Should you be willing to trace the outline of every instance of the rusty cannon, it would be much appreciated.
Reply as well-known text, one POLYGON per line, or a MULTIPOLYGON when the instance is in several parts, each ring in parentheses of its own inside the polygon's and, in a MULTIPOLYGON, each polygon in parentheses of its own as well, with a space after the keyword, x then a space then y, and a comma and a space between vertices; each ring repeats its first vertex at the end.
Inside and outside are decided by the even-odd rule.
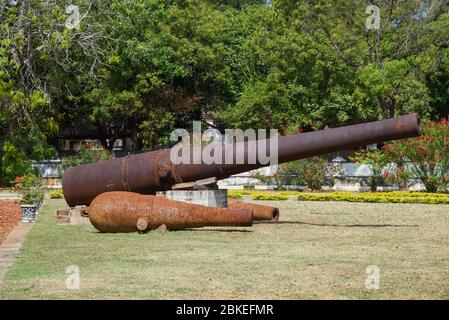
POLYGON ((253 221, 278 221, 279 217, 279 209, 275 207, 244 202, 233 199, 228 199, 228 208, 235 209, 247 209, 253 211, 253 221))
POLYGON ((88 210, 89 219, 95 228, 101 232, 107 233, 130 232, 144 232, 156 229, 161 226, 165 225, 168 230, 176 230, 190 228, 197 228, 209 226, 244 227, 252 226, 253 220, 253 214, 252 210, 244 208, 212 208, 199 205, 190 204, 179 201, 169 200, 160 196, 145 195, 129 192, 106 192, 96 197, 92 202, 88 210))
MULTIPOLYGON (((102 193, 114 191, 125 191, 151 195, 159 191, 169 190, 176 184, 191 182, 214 177, 218 180, 226 178, 233 175, 269 165, 258 161, 254 163, 249 161, 255 141, 243 141, 232 145, 233 156, 232 163, 226 162, 207 164, 202 161, 198 163, 193 162, 177 164, 173 163, 170 156, 172 149, 167 149, 126 156, 126 157, 68 168, 65 172, 62 181, 64 196, 69 206, 90 205, 93 199, 102 193), (236 160, 240 155, 243 160, 239 164, 236 160)), ((419 116, 415 113, 404 116, 383 120, 293 135, 283 136, 278 139, 277 156, 278 163, 283 163, 346 149, 354 148, 371 144, 417 136, 421 134, 421 125, 419 116)), ((270 138, 263 141, 270 152, 270 138)), ((218 156, 225 160, 224 152, 218 156)))

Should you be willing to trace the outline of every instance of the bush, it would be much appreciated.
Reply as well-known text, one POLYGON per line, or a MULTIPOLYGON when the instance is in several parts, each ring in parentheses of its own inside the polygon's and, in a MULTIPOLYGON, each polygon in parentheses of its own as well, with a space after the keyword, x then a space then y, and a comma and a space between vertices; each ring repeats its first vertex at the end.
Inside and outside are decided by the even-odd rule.
POLYGON ((449 195, 445 194, 427 193, 422 193, 416 192, 412 193, 402 192, 391 192, 365 193, 335 192, 336 193, 318 194, 303 193, 298 195, 298 200, 311 201, 340 201, 357 202, 380 203, 410 203, 433 204, 449 204, 449 195))
POLYGON ((63 199, 64 197, 63 190, 55 190, 48 193, 50 194, 50 198, 53 199, 63 199))
POLYGON ((47 143, 45 135, 36 130, 31 130, 25 135, 17 134, 12 137, 6 137, 4 141, 2 153, 1 151, 2 159, 1 174, 3 179, 1 179, 3 183, 13 185, 15 177, 27 175, 34 173, 30 160, 41 160, 46 158, 50 158, 55 155, 55 148, 47 143))
POLYGON ((303 185, 313 190, 320 190, 327 182, 331 186, 334 184, 333 179, 327 180, 327 174, 330 170, 329 171, 328 163, 325 159, 318 157, 314 157, 304 160, 298 161, 298 165, 296 173, 300 182, 299 185, 303 185))
POLYGON ((4 185, 14 185, 15 181, 14 181, 17 176, 23 176, 29 174, 33 172, 30 159, 28 161, 26 154, 9 141, 5 141, 3 149, 3 157, 2 161, 3 165, 0 174, 2 174, 4 185))
POLYGON ((261 181, 266 184, 274 183, 279 191, 280 190, 284 189, 286 185, 303 186, 307 187, 313 190, 320 190, 324 184, 325 185, 333 186, 334 183, 333 174, 334 167, 329 167, 328 163, 325 159, 318 157, 313 157, 308 159, 290 162, 288 163, 279 165, 276 173, 271 176, 266 176, 259 173, 256 174, 252 177, 261 181), (332 175, 328 175, 329 171, 332 175))
POLYGON ((384 181, 384 176, 382 175, 383 169, 388 163, 388 159, 384 152, 377 150, 370 151, 362 151, 355 154, 351 159, 352 160, 360 164, 367 164, 371 165, 372 174, 369 178, 369 182, 370 188, 372 192, 376 192, 378 186, 382 185, 384 181))
POLYGON ((406 160, 411 161, 411 171, 412 175, 421 180, 428 192, 447 191, 449 183, 448 173, 449 169, 449 121, 443 118, 438 122, 430 121, 426 121, 423 126, 423 134, 419 137, 392 142, 385 147, 384 151, 392 161, 398 164, 406 160))
POLYGON ((433 204, 449 204, 449 194, 418 192, 378 192, 374 193, 366 192, 357 193, 345 192, 311 193, 292 191, 279 192, 261 191, 233 190, 228 190, 228 197, 235 199, 242 199, 243 194, 252 196, 252 200, 265 200, 280 201, 287 200, 291 196, 297 196, 297 200, 310 201, 339 201, 356 202, 379 203, 410 203, 433 204))
POLYGON ((245 195, 249 195, 251 196, 253 200, 276 200, 280 201, 288 199, 288 195, 283 193, 262 191, 237 190, 228 190, 228 197, 234 199, 241 199, 245 195))
POLYGON ((77 155, 64 158, 62 162, 63 169, 74 166, 102 161, 111 159, 112 155, 106 150, 88 149, 79 150, 77 155))
POLYGON ((280 194, 264 192, 262 193, 257 193, 252 196, 252 199, 255 200, 262 200, 269 201, 267 200, 276 201, 281 201, 288 200, 288 196, 287 196, 280 194))
POLYGON ((41 204, 44 198, 45 193, 42 184, 40 180, 37 176, 33 175, 27 175, 22 177, 16 177, 15 182, 15 186, 16 190, 20 193, 21 197, 21 204, 37 205, 41 204))
POLYGON ((408 179, 409 180, 411 176, 411 172, 410 171, 405 164, 405 162, 398 161, 393 167, 389 167, 383 171, 383 175, 384 181, 387 186, 392 186, 397 185, 399 188, 399 190, 407 190, 408 179))
POLYGON ((228 190, 228 197, 234 199, 242 199, 242 196, 245 195, 250 195, 254 192, 247 190, 228 190))

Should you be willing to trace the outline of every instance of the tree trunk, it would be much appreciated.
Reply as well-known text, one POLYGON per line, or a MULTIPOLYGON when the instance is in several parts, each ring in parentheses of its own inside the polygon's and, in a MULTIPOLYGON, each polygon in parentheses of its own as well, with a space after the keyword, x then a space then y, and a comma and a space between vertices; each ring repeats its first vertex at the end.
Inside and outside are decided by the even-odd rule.
POLYGON ((378 96, 377 99, 382 111, 382 118, 385 119, 392 118, 396 115, 395 114, 396 101, 394 97, 389 98, 385 98, 381 96, 378 96))
POLYGON ((382 118, 385 119, 389 118, 389 111, 386 103, 382 96, 378 96, 377 99, 379 104, 381 108, 382 114, 382 118))

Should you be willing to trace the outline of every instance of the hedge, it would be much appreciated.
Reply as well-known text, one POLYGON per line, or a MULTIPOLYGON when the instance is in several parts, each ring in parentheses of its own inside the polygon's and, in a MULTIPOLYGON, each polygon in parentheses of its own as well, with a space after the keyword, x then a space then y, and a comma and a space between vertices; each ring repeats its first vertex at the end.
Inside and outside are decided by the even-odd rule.
POLYGON ((251 196, 253 200, 275 200, 279 201, 286 200, 288 199, 288 195, 282 193, 276 192, 257 191, 241 190, 228 190, 228 195, 230 198, 237 199, 241 199, 244 197, 243 196, 247 195, 251 196))
POLYGON ((55 191, 50 191, 50 198, 53 199, 60 199, 64 198, 63 191, 61 190, 53 190, 55 191))
POLYGON ((298 195, 298 200, 313 201, 337 201, 358 202, 381 203, 411 203, 434 204, 449 204, 449 195, 444 194, 426 193, 385 192, 377 193, 361 193, 339 192, 334 193, 320 194, 314 194, 306 193, 298 195))
POLYGON ((434 204, 449 204, 449 194, 416 192, 378 192, 374 193, 366 192, 357 193, 345 192, 315 193, 307 193, 295 191, 274 192, 266 191, 234 190, 229 190, 228 193, 229 197, 235 199, 242 199, 243 196, 247 195, 252 196, 252 200, 276 200, 274 201, 287 200, 291 196, 297 196, 297 200, 304 201, 338 201, 357 202, 380 203, 411 203, 434 204))

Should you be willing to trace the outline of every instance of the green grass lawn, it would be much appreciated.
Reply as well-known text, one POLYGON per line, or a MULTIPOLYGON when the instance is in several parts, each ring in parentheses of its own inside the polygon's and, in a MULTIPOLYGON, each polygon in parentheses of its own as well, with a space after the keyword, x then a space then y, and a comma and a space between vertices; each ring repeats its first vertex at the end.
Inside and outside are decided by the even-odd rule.
POLYGON ((55 210, 66 207, 63 200, 52 200, 44 206, 38 221, 28 235, 21 252, 0 288, 0 299, 71 299, 76 298, 99 299, 240 299, 316 299, 355 299, 401 299, 426 298, 449 299, 449 205, 347 203, 343 202, 299 202, 295 201, 257 202, 280 206, 281 218, 278 224, 266 223, 257 224, 252 228, 207 228, 163 233, 151 232, 144 234, 99 234, 92 226, 56 226, 55 210), (79 290, 69 290, 65 288, 66 266, 77 265, 80 269, 81 281, 79 290), (369 264, 380 267, 380 290, 365 289, 366 268, 369 264))

